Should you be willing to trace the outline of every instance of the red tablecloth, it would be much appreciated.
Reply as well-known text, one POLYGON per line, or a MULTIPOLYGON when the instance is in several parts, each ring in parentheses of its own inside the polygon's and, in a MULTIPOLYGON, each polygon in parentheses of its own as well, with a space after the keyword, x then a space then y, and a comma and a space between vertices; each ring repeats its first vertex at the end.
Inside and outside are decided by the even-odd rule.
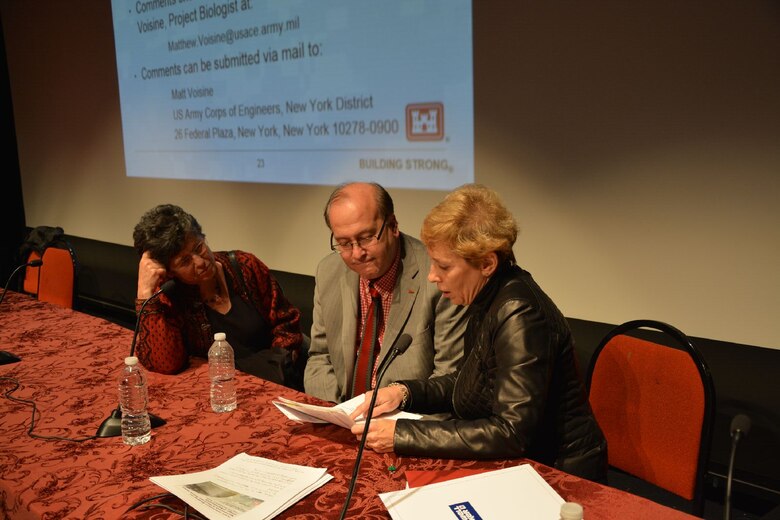
MULTIPOLYGON (((31 422, 31 407, 0 397, 0 517, 11 519, 52 519, 177 518, 173 513, 160 509, 124 514, 137 501, 165 492, 147 479, 151 476, 188 473, 210 469, 241 452, 291 463, 325 468, 335 478, 279 516, 292 519, 337 518, 344 502, 358 445, 348 430, 332 425, 300 425, 285 418, 269 401, 280 396, 321 405, 321 401, 281 386, 244 374, 238 374, 238 409, 231 414, 216 414, 210 410, 207 366, 204 360, 192 359, 192 366, 181 374, 172 376, 149 373, 150 411, 166 420, 168 424, 154 429, 150 443, 132 448, 123 444, 120 437, 93 439, 81 443, 30 438, 27 433, 31 422)), ((37 403, 34 434, 75 438, 92 436, 117 404, 117 379, 132 339, 132 332, 104 320, 37 301, 10 291, 0 309, 0 347, 23 358, 19 363, 0 366, 0 377, 14 378, 21 386, 12 395, 37 403)), ((587 519, 681 519, 689 516, 638 497, 523 459, 496 461, 468 461, 399 457, 366 450, 348 516, 356 519, 390 518, 377 493, 405 488, 405 470, 445 470, 459 468, 501 468, 529 461, 565 500, 583 503, 587 519)), ((0 378, 0 392, 4 393, 15 386, 12 381, 0 378)))

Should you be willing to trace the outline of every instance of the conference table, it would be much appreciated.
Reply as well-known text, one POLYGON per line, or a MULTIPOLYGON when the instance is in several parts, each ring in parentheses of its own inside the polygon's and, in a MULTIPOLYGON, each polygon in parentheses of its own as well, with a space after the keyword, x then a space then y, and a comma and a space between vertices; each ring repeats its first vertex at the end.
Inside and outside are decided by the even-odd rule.
MULTIPOLYGON (((259 378, 238 373, 238 409, 228 414, 216 414, 210 409, 207 361, 193 358, 188 369, 174 376, 148 372, 150 411, 167 422, 153 430, 151 441, 141 446, 126 446, 119 437, 93 438, 101 422, 117 407, 117 380, 131 344, 132 331, 99 318, 36 300, 29 296, 9 291, 0 309, 0 348, 20 356, 20 362, 0 366, 0 518, 11 519, 156 519, 179 518, 177 514, 159 507, 128 510, 138 503, 166 492, 148 479, 153 476, 184 474, 211 469, 240 453, 301 465, 325 468, 334 478, 280 514, 278 518, 299 519, 337 518, 345 500, 359 444, 347 429, 331 424, 296 423, 285 416, 270 402, 280 396, 312 404, 326 404, 318 399, 259 378), (32 435, 81 440, 77 441, 36 438, 28 434, 32 426, 32 435), (27 402, 11 401, 7 394, 27 402)), ((564 500, 582 503, 586 519, 685 519, 691 516, 619 490, 591 482, 526 459, 482 461, 417 458, 375 453, 367 449, 361 464, 359 478, 347 517, 378 520, 391 518, 377 494, 406 487, 406 470, 444 471, 458 469, 498 469, 529 462, 564 500)), ((183 504, 173 497, 163 502, 180 510, 183 504)))

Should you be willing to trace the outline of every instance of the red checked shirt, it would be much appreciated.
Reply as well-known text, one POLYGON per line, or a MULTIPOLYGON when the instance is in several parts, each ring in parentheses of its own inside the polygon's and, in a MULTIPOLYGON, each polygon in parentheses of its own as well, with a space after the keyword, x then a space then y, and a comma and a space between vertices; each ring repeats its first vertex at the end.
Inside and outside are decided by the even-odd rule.
MULTIPOLYGON (((379 292, 381 296, 382 306, 382 313, 379 320, 378 329, 377 340, 380 346, 380 353, 384 335, 386 319, 389 314, 392 301, 393 291, 396 283, 400 262, 400 247, 391 266, 385 274, 373 281, 373 285, 379 292)), ((368 289, 369 279, 360 278, 359 285, 359 290, 361 314, 361 327, 357 330, 356 341, 356 352, 360 345, 362 332, 365 330, 365 322, 368 309, 371 304, 371 297, 368 289)), ((375 363, 373 371, 372 382, 372 388, 376 383, 375 379, 378 363, 375 363)))

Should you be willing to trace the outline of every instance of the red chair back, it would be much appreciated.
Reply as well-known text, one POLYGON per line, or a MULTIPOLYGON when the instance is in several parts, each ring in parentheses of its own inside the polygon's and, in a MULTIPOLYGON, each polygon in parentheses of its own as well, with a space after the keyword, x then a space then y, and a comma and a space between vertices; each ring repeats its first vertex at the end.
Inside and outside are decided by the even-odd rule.
POLYGON ((705 467, 709 452, 714 404, 714 389, 709 371, 700 355, 683 333, 668 325, 646 319, 621 325, 606 336, 595 353, 588 374, 589 399, 595 415, 607 439, 609 465, 694 502, 696 512, 703 506, 703 487, 705 467), (628 330, 649 326, 672 334, 683 350, 624 334, 628 330))
POLYGON ((43 259, 43 264, 40 268, 40 281, 38 289, 38 300, 45 301, 67 308, 72 308, 73 304, 75 277, 75 261, 71 250, 54 247, 49 247, 44 250, 43 259))

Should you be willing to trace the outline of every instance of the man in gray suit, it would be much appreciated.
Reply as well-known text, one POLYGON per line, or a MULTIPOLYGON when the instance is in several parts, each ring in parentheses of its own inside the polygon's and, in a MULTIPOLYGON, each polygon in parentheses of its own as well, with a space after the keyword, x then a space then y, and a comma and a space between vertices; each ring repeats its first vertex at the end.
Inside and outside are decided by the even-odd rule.
POLYGON ((334 252, 323 259, 317 267, 311 342, 304 378, 304 386, 307 393, 332 402, 342 402, 375 385, 376 370, 399 336, 405 333, 412 337, 412 343, 406 352, 393 361, 381 382, 382 387, 398 379, 421 379, 453 372, 462 355, 463 337, 466 321, 463 308, 454 305, 437 290, 435 285, 427 281, 430 260, 421 242, 400 232, 391 197, 380 185, 371 183, 350 183, 338 187, 331 195, 324 212, 326 223, 332 232, 331 247, 334 252), (356 358, 367 327, 366 322, 375 323, 368 309, 372 304, 371 293, 378 300, 377 291, 381 297, 381 309, 376 307, 379 348, 364 384, 356 358))

